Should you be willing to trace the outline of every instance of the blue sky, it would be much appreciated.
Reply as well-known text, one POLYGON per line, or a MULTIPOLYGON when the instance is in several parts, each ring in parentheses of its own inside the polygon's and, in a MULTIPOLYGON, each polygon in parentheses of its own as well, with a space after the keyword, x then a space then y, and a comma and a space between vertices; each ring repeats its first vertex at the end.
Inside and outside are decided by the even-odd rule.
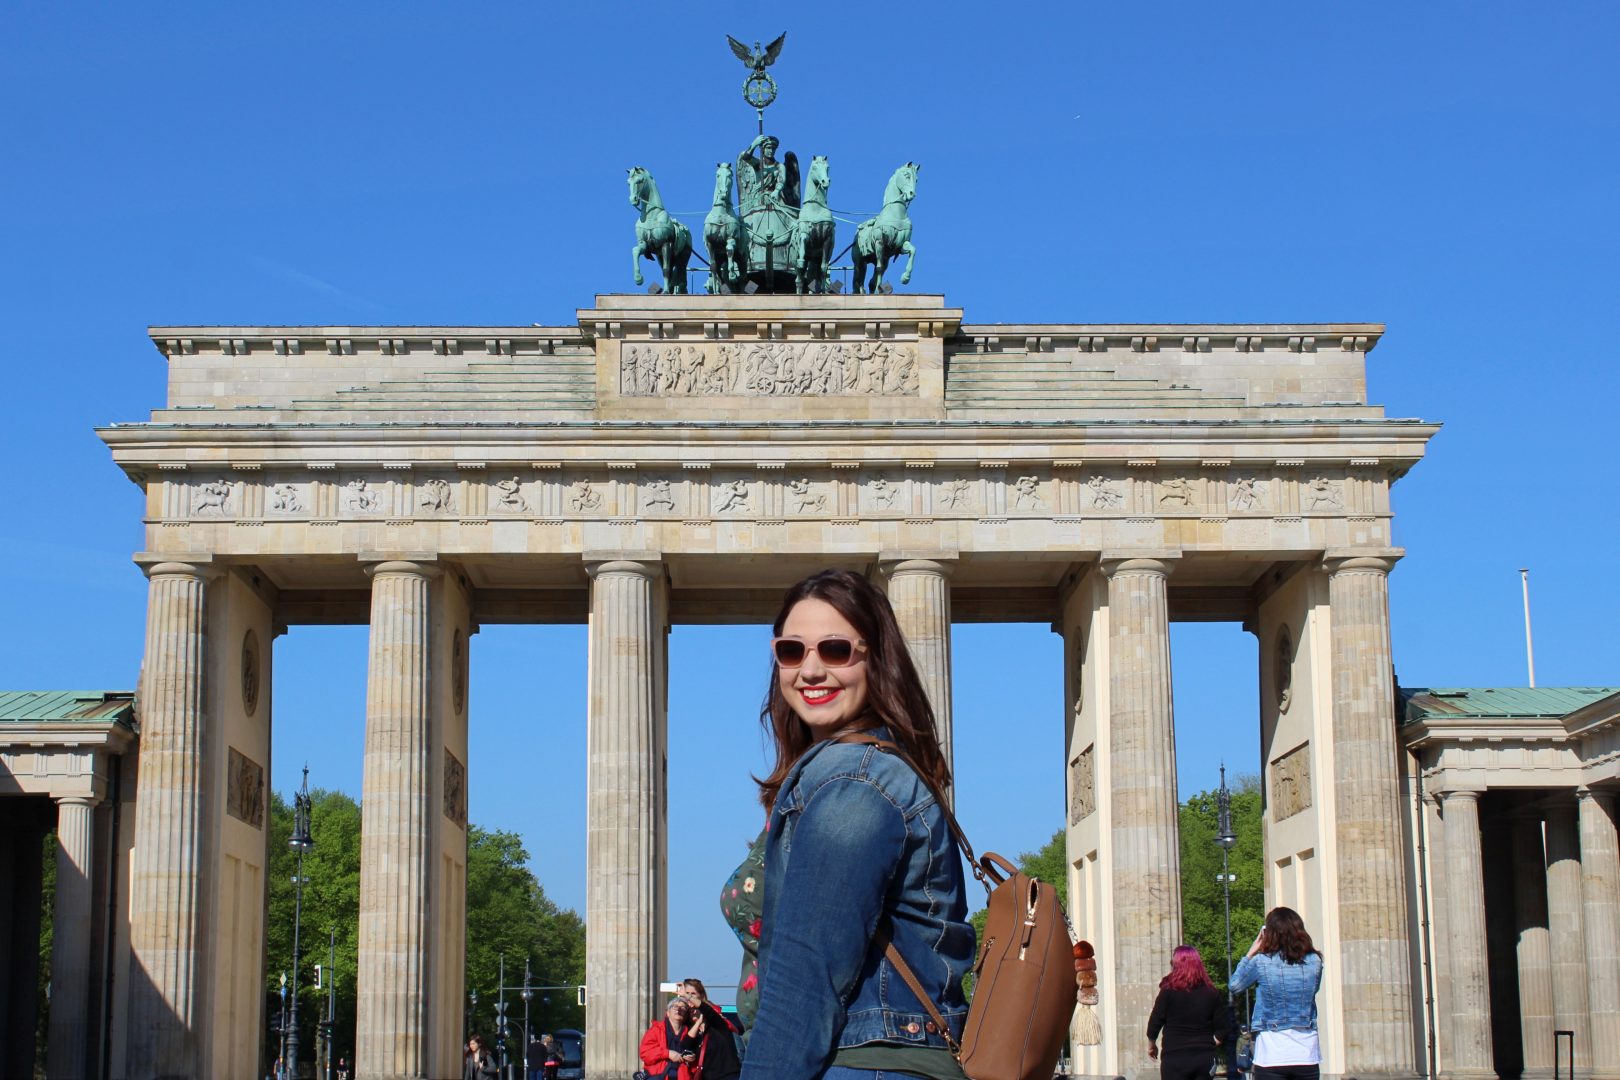
MULTIPOLYGON (((762 41, 788 30, 769 127, 795 152, 831 157, 834 207, 870 211, 895 164, 920 161, 915 290, 944 293, 974 321, 1384 321, 1390 331, 1369 359, 1370 395, 1393 415, 1444 421, 1429 458, 1395 487, 1398 538, 1410 551, 1390 583, 1398 674, 1405 685, 1522 683, 1525 671, 1517 567, 1531 566, 1540 683, 1616 684, 1620 670, 1604 614, 1619 609, 1615 428, 1620 147, 1620 7, 1605 3, 765 5, 762 4, 7 5, 0 13, 0 252, 10 410, 2 438, 13 476, 0 518, 0 687, 132 687, 141 649, 146 584, 128 556, 141 547, 139 492, 111 464, 93 426, 140 419, 163 401, 165 367, 143 333, 148 323, 544 323, 565 321, 597 292, 630 291, 624 169, 647 165, 674 210, 707 207, 714 162, 734 156, 755 130, 723 34, 762 41)), ((759 767, 763 629, 683 627, 671 641, 672 973, 732 983, 736 952, 714 909, 716 893, 758 822, 746 773, 759 767)), ((488 627, 473 643, 471 817, 524 835, 547 892, 564 905, 583 907, 584 634, 582 628, 488 627)), ((956 713, 964 822, 979 844, 1015 851, 1041 844, 1061 820, 1061 691, 1056 638, 1045 626, 958 628, 956 713), (1012 771, 1027 779, 1011 797, 992 784, 1012 771)), ((274 785, 289 791, 306 756, 316 783, 358 793, 364 693, 363 628, 298 628, 276 643, 274 785)), ((1242 772, 1258 768, 1253 639, 1226 626, 1177 626, 1173 643, 1182 792, 1212 787, 1221 758, 1242 772)))

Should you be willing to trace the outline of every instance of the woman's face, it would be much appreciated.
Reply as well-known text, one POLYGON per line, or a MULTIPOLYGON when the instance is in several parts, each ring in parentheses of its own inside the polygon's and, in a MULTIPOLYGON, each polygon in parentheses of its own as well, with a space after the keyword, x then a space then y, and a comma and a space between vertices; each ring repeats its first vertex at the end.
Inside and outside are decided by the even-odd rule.
POLYGON ((666 1010, 666 1017, 672 1023, 678 1026, 684 1026, 687 1018, 687 1011, 679 1002, 670 1004, 666 1010))
MULTIPOLYGON (((816 739, 826 738, 846 726, 864 711, 867 699, 867 667, 865 650, 857 650, 850 665, 833 668, 825 667, 818 653, 808 648, 803 663, 797 667, 778 666, 778 688, 791 708, 807 725, 816 739)), ((793 607, 783 625, 780 637, 801 639, 809 647, 827 637, 840 637, 855 641, 861 640, 861 634, 831 604, 816 598, 806 598, 793 607)))

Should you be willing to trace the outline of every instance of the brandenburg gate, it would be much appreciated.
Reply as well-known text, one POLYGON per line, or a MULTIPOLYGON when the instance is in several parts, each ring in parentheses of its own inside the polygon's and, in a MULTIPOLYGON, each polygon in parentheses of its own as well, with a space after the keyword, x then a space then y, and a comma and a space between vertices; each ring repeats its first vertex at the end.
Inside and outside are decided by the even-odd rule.
POLYGON ((995 721, 951 714, 951 624, 963 621, 1048 621, 1065 640, 1064 758, 1029 758, 1029 770, 1063 770, 1074 931, 1098 944, 1105 1040, 1077 1056, 1077 1073, 1138 1075, 1142 1026, 1181 924, 1169 623, 1177 619, 1239 621, 1259 636, 1268 900, 1298 906, 1334 965, 1322 992, 1324 1074, 1415 1076, 1422 1041, 1408 926, 1412 902, 1400 803, 1386 580, 1402 552, 1392 545, 1390 488, 1422 455, 1434 425, 1389 417, 1366 400, 1365 365, 1380 325, 974 325, 940 295, 819 295, 605 295, 561 326, 162 326, 150 333, 169 366, 168 402, 146 421, 101 429, 117 463, 146 494, 144 568, 150 589, 129 906, 128 994, 114 1020, 128 1077, 256 1076, 263 1005, 266 827, 261 801, 272 752, 271 644, 289 624, 367 623, 371 628, 365 735, 357 1076, 459 1076, 465 933, 468 665, 480 625, 583 622, 589 629, 587 1074, 594 1080, 627 1077, 666 971, 666 634, 673 623, 765 622, 789 583, 829 564, 869 572, 891 595, 951 741, 952 725, 995 721))

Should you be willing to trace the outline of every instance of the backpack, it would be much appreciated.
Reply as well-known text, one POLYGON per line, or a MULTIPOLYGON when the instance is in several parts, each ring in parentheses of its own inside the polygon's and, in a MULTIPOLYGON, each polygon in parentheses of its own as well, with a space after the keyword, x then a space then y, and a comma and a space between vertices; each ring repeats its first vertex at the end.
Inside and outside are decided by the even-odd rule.
POLYGON ((853 734, 838 737, 837 741, 871 745, 906 762, 930 788, 968 865, 987 892, 987 921, 974 966, 975 985, 960 1043, 956 1043, 939 1011, 882 926, 879 932, 886 956, 938 1027, 970 1080, 1050 1080, 1068 1035, 1077 1000, 1073 947, 1068 922, 1053 886, 1025 875, 994 851, 978 859, 945 800, 897 744, 868 735, 853 734))

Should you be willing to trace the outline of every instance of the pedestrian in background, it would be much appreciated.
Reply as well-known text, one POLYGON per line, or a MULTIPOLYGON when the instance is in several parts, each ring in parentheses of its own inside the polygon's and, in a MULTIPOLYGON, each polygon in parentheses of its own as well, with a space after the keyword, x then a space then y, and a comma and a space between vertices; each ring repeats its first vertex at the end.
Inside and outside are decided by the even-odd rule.
POLYGON ((1232 975, 1231 989, 1235 993, 1254 985, 1257 989, 1250 1025, 1255 1033, 1254 1080, 1319 1080, 1320 1052, 1315 998, 1321 982, 1323 963, 1300 916, 1290 908, 1278 907, 1267 913, 1262 930, 1232 975))
POLYGON ((702 1037, 692 1035, 690 1029, 691 1017, 687 1006, 679 998, 669 1001, 664 1018, 653 1022, 643 1038, 640 1045, 640 1057, 646 1077, 670 1080, 696 1080, 702 1037))
POLYGON ((709 1000, 703 983, 696 979, 687 979, 678 985, 678 993, 693 1015, 692 1031, 702 1039, 702 1048, 699 1057, 699 1064, 703 1080, 732 1080, 740 1075, 741 1065, 733 1026, 715 1005, 709 1000))
POLYGON ((1213 1051, 1230 1037, 1231 1025, 1230 1009, 1210 979, 1197 948, 1182 944, 1173 951, 1170 971, 1161 981, 1147 1027, 1148 1057, 1160 1059, 1161 1080, 1198 1080, 1209 1075, 1213 1051), (1163 1055, 1157 1042, 1163 1033, 1163 1055))

